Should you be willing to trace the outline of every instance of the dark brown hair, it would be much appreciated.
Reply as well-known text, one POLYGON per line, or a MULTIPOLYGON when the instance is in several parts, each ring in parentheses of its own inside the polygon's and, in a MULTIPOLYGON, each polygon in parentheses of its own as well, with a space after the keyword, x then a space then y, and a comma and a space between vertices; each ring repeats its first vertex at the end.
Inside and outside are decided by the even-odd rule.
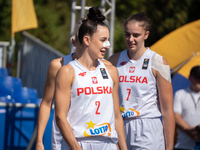
POLYGON ((127 24, 127 23, 131 21, 136 22, 143 22, 142 27, 143 27, 145 31, 150 31, 152 25, 152 21, 144 15, 146 14, 142 12, 140 12, 140 13, 132 15, 125 21, 124 28, 127 24))
POLYGON ((108 27, 107 26, 103 21, 105 20, 105 17, 101 12, 98 7, 92 7, 89 9, 89 13, 87 14, 87 18, 83 18, 82 21, 82 23, 79 29, 78 38, 80 43, 82 44, 83 38, 86 35, 88 35, 92 37, 95 32, 97 31, 97 26, 99 25, 108 27))
POLYGON ((192 76, 196 78, 196 79, 200 79, 200 66, 195 66, 191 69, 190 74, 190 76, 192 76))

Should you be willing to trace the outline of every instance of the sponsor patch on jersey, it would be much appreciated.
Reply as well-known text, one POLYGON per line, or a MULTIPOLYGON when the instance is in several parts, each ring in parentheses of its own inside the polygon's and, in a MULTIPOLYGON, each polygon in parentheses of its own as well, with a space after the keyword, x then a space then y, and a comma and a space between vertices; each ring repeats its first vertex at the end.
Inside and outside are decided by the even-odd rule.
POLYGON ((106 72, 105 68, 100 68, 100 71, 102 75, 103 79, 108 79, 108 76, 106 72))
POLYGON ((129 69, 129 73, 134 73, 135 71, 135 67, 130 67, 129 69))
POLYGON ((120 63, 121 66, 125 65, 127 62, 128 61, 124 61, 120 63))
POLYGON ((81 72, 83 73, 79 73, 79 77, 80 76, 84 77, 86 74, 86 72, 81 72))
POLYGON ((86 122, 87 126, 88 125, 86 130, 85 130, 83 134, 85 137, 96 136, 109 136, 110 138, 111 134, 111 127, 109 123, 104 123, 96 125, 96 124, 91 121, 90 122, 86 122))
POLYGON ((149 60, 150 59, 144 59, 143 66, 142 64, 142 69, 147 69, 148 68, 149 60))
POLYGON ((140 114, 140 112, 132 108, 130 108, 127 110, 122 106, 121 105, 120 110, 121 114, 123 119, 128 118, 137 118, 140 114))
POLYGON ((92 77, 92 82, 93 84, 97 84, 98 83, 97 78, 98 77, 92 77))

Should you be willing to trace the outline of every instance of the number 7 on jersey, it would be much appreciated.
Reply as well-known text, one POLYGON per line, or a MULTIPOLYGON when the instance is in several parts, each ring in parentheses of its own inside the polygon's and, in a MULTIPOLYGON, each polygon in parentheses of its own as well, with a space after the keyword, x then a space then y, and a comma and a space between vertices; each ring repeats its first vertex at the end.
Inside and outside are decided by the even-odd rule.
POLYGON ((131 90, 132 89, 127 89, 128 91, 128 95, 126 100, 128 101, 130 96, 131 90))

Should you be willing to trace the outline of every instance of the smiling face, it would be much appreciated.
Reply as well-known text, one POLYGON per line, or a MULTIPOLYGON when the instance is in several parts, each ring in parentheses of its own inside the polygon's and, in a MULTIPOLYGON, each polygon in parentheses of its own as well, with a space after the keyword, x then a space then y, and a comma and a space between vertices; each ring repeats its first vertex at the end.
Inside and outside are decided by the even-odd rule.
POLYGON ((149 32, 150 31, 145 31, 143 27, 142 26, 143 22, 136 22, 130 21, 126 24, 124 32, 125 41, 127 48, 131 51, 137 51, 141 49, 145 48, 144 43, 144 41, 148 38, 149 32))
POLYGON ((103 43, 109 40, 109 31, 107 27, 106 26, 102 26, 98 25, 97 27, 97 31, 94 33, 92 37, 90 37, 89 47, 88 47, 90 55, 91 55, 96 59, 100 59, 104 58, 105 53, 108 48, 109 50, 109 47, 103 47, 103 43))

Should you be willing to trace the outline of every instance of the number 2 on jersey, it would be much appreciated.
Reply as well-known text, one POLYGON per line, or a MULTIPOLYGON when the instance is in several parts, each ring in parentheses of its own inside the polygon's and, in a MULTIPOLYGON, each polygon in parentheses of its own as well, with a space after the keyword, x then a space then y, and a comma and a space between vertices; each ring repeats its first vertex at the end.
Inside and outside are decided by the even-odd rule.
POLYGON ((95 105, 97 106, 96 113, 98 116, 100 114, 99 109, 100 105, 100 101, 95 101, 95 105))
POLYGON ((128 91, 128 95, 126 100, 128 101, 129 100, 130 92, 131 94, 131 89, 127 89, 128 91))

